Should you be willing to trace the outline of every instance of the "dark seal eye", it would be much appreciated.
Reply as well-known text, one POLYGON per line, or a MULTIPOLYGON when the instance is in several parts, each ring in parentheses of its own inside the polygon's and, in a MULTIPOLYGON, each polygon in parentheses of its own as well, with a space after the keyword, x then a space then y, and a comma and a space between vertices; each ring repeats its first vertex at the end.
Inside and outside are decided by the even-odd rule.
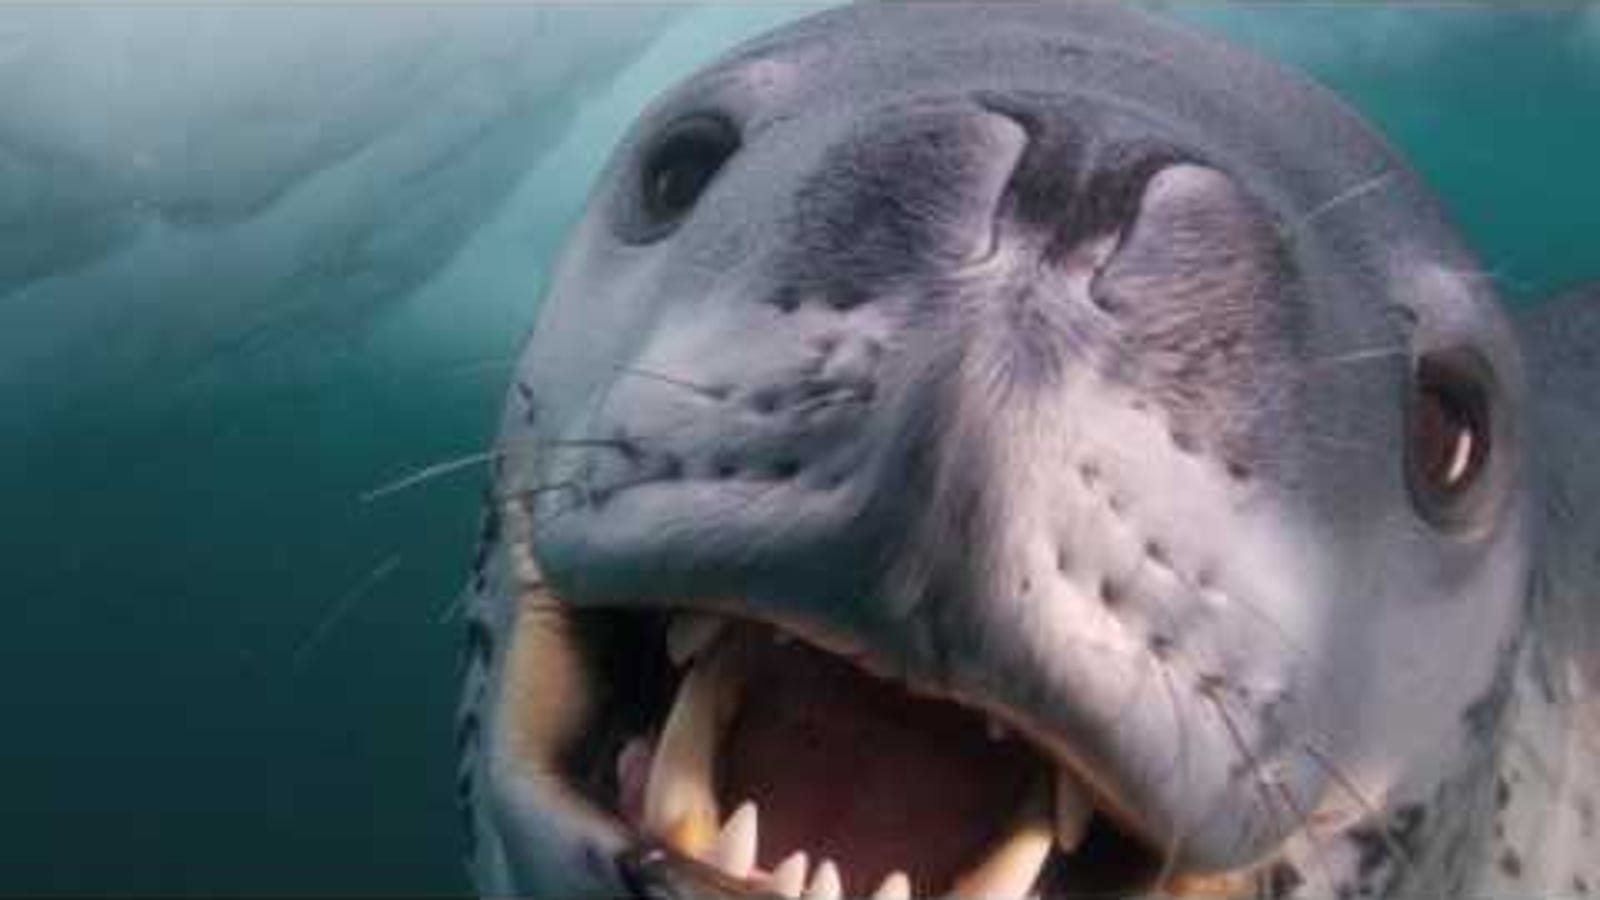
POLYGON ((1443 356, 1422 360, 1415 373, 1408 418, 1408 475, 1414 497, 1422 514, 1436 525, 1450 525, 1459 519, 1464 504, 1483 477, 1492 452, 1489 393, 1475 366, 1467 361, 1443 356))
POLYGON ((665 132, 646 156, 641 173, 641 204, 647 220, 658 227, 671 225, 689 212, 739 145, 738 135, 732 125, 723 118, 711 116, 699 116, 677 122, 665 132))

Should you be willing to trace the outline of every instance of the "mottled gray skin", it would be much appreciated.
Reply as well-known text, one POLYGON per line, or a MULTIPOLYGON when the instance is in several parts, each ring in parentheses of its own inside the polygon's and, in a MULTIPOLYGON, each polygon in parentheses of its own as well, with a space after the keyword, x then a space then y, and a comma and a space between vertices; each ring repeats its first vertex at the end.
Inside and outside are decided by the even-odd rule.
MULTIPOLYGON (((1552 549, 1553 537, 1592 538, 1593 479, 1577 478, 1585 451, 1565 406, 1529 420, 1518 339, 1480 270, 1415 178, 1357 118, 1323 90, 1260 60, 1122 8, 1039 6, 865 6, 826 13, 749 44, 658 99, 614 154, 551 284, 507 406, 495 497, 474 579, 472 656, 463 711, 463 792, 484 892, 613 895, 623 891, 609 862, 626 838, 517 768, 496 707, 516 598, 539 576, 570 605, 659 607, 712 598, 864 647, 879 666, 997 712, 1076 765, 1185 873, 1237 872, 1245 890, 1269 894, 1430 896, 1568 890, 1594 882, 1577 722, 1590 681, 1592 614, 1575 605, 1596 581, 1589 547, 1552 549), (1444 351, 1477 360, 1493 401, 1493 454, 1476 492, 1443 523, 1422 514, 1406 479, 1406 416, 1416 359, 1444 351), (641 164, 664 130, 691 115, 719 115, 735 125, 742 144, 689 213, 672 227, 652 226, 639 208, 641 164), (1555 617, 1578 646, 1558 646, 1539 624, 1555 617), (1542 528, 1549 496, 1577 518, 1542 528), (1534 468, 1528 447, 1554 451, 1534 468)), ((1565 319, 1530 331, 1543 395, 1562 391, 1593 422, 1598 378, 1565 319)), ((1550 313, 1600 329, 1596 307, 1579 299, 1550 313)))

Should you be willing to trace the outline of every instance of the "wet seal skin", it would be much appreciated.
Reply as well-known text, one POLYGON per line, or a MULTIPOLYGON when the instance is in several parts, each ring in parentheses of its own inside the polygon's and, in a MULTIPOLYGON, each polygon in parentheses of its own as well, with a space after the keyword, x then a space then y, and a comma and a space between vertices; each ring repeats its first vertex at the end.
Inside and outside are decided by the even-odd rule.
POLYGON ((659 97, 616 150, 561 258, 510 390, 471 594, 458 787, 478 886, 486 896, 1166 896, 1409 897, 1583 894, 1597 883, 1593 707, 1599 430, 1600 298, 1587 291, 1511 323, 1487 278, 1404 162, 1334 97, 1289 72, 1153 17, 1111 4, 870 4, 826 12, 749 43, 659 97))

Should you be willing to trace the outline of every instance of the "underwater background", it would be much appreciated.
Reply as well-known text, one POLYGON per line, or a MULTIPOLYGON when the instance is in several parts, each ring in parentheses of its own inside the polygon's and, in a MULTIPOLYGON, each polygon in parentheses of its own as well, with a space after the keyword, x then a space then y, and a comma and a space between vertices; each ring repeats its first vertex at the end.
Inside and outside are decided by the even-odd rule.
MULTIPOLYGON (((410 483, 409 477, 485 449, 517 348, 532 322, 545 273, 613 141, 654 93, 739 40, 817 7, 792 5, 122 6, 0 6, 0 758, 0 893, 431 895, 466 892, 453 794, 452 719, 460 638, 453 605, 470 557, 485 471, 468 463, 410 483)), ((1528 305, 1600 268, 1600 6, 1170 5, 1163 10, 1302 68, 1361 108, 1439 193, 1509 304, 1528 305)))

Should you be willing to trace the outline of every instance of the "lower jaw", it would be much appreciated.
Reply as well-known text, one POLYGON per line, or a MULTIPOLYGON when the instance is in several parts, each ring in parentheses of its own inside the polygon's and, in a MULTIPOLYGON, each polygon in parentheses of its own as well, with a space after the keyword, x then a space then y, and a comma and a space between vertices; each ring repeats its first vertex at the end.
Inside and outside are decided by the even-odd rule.
MULTIPOLYGON (((1094 811, 1087 788, 1018 738, 981 736, 994 743, 994 757, 1025 771, 1018 777, 1000 778, 1006 796, 985 800, 980 789, 969 790, 968 819, 932 814, 916 819, 927 798, 962 793, 959 782, 907 786, 905 807, 913 813, 895 846, 907 847, 901 860, 884 847, 884 834, 831 833, 815 824, 794 826, 796 784, 761 784, 761 776, 737 777, 738 748, 729 743, 729 729, 761 702, 762 684, 750 682, 750 646, 793 638, 768 626, 712 620, 704 615, 637 611, 576 611, 548 597, 536 598, 542 624, 520 629, 513 658, 528 662, 538 683, 576 688, 582 703, 547 704, 550 691, 524 690, 513 693, 539 701, 513 711, 523 733, 535 735, 537 747, 524 742, 520 755, 537 757, 535 768, 556 772, 589 805, 609 815, 634 848, 622 862, 631 878, 657 885, 656 896, 910 897, 1121 896, 1155 889, 1163 873, 1162 856, 1094 811)), ((909 708, 930 702, 859 672, 863 690, 903 692, 909 708)), ((817 791, 851 790, 854 772, 840 771, 817 791)), ((961 708, 948 715, 988 732, 984 714, 961 708)), ((962 743, 972 756, 970 734, 962 743)))

